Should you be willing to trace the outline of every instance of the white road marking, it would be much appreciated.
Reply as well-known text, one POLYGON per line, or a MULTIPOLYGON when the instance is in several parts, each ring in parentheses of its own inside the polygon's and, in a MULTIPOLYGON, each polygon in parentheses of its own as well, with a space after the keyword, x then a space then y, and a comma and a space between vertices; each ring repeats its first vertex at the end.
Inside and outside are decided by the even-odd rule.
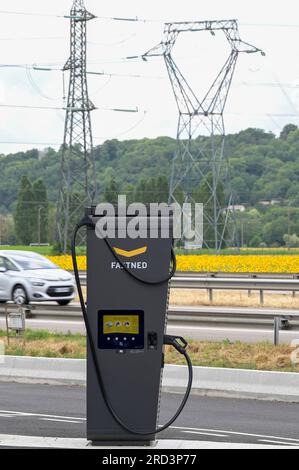
POLYGON ((55 422, 72 423, 77 424, 81 424, 81 421, 69 420, 60 419, 54 418, 40 418, 40 420, 47 421, 55 422))
MULTIPOLYGON (((171 426, 171 429, 175 429, 180 430, 185 433, 196 434, 200 434, 209 436, 220 437, 230 437, 227 435, 243 436, 260 438, 264 438, 265 442, 281 444, 299 445, 299 439, 289 438, 285 438, 280 436, 276 436, 260 434, 247 433, 241 432, 237 432, 226 430, 220 430, 200 428, 183 427, 171 426)), ((0 410, 0 417, 9 417, 11 418, 19 416, 26 417, 35 417, 40 418, 44 420, 51 421, 59 421, 67 423, 73 423, 80 424, 86 421, 86 418, 75 417, 71 416, 52 415, 46 414, 30 413, 18 411, 0 410)))
POLYGON ((220 434, 212 433, 196 431, 182 431, 183 433, 190 434, 195 434, 207 436, 221 437, 225 438, 229 436, 222 434, 220 434))
POLYGON ((171 426, 172 429, 185 430, 190 431, 211 432, 220 433, 224 433, 232 435, 241 436, 245 436, 252 437, 276 439, 281 440, 288 441, 292 441, 299 444, 299 439, 288 438, 280 437, 282 436, 277 436, 258 434, 239 432, 224 430, 207 429, 199 428, 181 427, 171 426))
POLYGON ((7 414, 9 414, 17 416, 38 417, 47 418, 51 418, 69 420, 73 420, 82 421, 80 422, 86 421, 86 418, 75 417, 71 416, 72 417, 67 416, 55 415, 44 414, 32 413, 22 412, 20 411, 0 410, 0 418, 2 415, 2 413, 7 414))
POLYGON ((278 441, 262 439, 260 439, 259 442, 268 443, 282 444, 290 446, 299 447, 299 445, 294 443, 278 441))

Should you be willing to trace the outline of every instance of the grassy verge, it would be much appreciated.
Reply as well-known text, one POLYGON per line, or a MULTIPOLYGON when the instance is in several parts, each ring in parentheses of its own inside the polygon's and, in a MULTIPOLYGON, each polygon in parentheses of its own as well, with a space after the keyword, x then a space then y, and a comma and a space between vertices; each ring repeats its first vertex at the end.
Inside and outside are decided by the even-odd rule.
MULTIPOLYGON (((219 342, 197 341, 190 341, 189 346, 189 353, 195 366, 249 369, 288 372, 299 372, 299 364, 292 364, 291 355, 294 351, 293 347, 286 345, 282 345, 275 347, 269 343, 246 344, 238 342, 234 343, 227 341, 219 342)), ((21 355, 39 357, 78 358, 85 359, 86 338, 79 334, 58 334, 45 331, 37 331, 27 330, 26 335, 26 341, 24 347, 17 339, 11 339, 10 344, 7 346, 6 336, 5 332, 0 331, 0 339, 5 342, 5 351, 7 355, 21 355)), ((184 364, 184 359, 171 348, 167 346, 166 351, 166 363, 173 364, 184 364)))
MULTIPOLYGON (((0 249, 7 250, 13 250, 28 251, 37 253, 46 256, 60 255, 57 251, 54 246, 23 246, 24 245, 8 246, 2 245, 1 244, 0 249)), ((86 248, 81 246, 77 248, 77 254, 80 255, 85 255, 86 253, 86 248)))
MULTIPOLYGON (((293 248, 289 249, 286 247, 278 247, 276 248, 245 248, 239 249, 235 248, 221 250, 219 256, 223 255, 230 256, 249 256, 260 255, 277 256, 294 255, 298 256, 299 248, 293 248)), ((176 249, 176 253, 179 255, 215 255, 215 251, 206 249, 196 250, 191 250, 193 251, 182 249, 176 249)))
MULTIPOLYGON (((277 248, 244 248, 239 250, 231 248, 232 249, 225 249, 221 251, 220 255, 234 256, 245 256, 262 255, 275 256, 280 255, 282 256, 299 255, 299 248, 293 248, 289 250, 287 247, 279 247, 277 248)), ((1 246, 0 248, 7 250, 13 250, 30 251, 38 253, 46 256, 50 256, 54 254, 58 254, 53 246, 40 246, 42 247, 34 246, 33 247, 27 246, 17 245, 15 246, 1 246)), ((179 255, 213 255, 215 254, 213 250, 201 249, 203 250, 192 250, 176 249, 176 253, 179 255)), ((78 247, 78 252, 80 255, 84 255, 86 251, 86 247, 78 247)))
MULTIPOLYGON (((229 291, 213 290, 213 302, 211 303, 209 299, 209 294, 206 290, 184 289, 172 289, 170 296, 170 305, 187 306, 212 306, 245 307, 261 307, 260 302, 260 297, 258 292, 254 291, 249 296, 247 291, 229 291)), ((299 309, 299 295, 293 297, 291 292, 282 293, 264 292, 264 307, 266 308, 299 309)))
POLYGON ((51 246, 39 246, 41 247, 35 246, 34 247, 28 246, 17 245, 15 246, 1 246, 1 249, 6 250, 12 250, 29 251, 41 254, 42 255, 49 255, 53 254, 53 247, 51 246))
MULTIPOLYGON (((184 289, 171 289, 170 298, 170 304, 174 306, 217 306, 240 307, 254 307, 261 308, 259 292, 252 292, 250 296, 248 295, 247 291, 240 291, 214 290, 213 295, 213 302, 211 303, 209 298, 209 294, 206 290, 184 289)), ((264 292, 264 307, 266 308, 299 309, 299 296, 298 294, 293 298, 291 292, 283 293, 264 292)), ((86 295, 86 287, 83 285, 83 291, 85 297, 86 295)), ((77 296, 76 300, 78 303, 79 299, 77 296)))

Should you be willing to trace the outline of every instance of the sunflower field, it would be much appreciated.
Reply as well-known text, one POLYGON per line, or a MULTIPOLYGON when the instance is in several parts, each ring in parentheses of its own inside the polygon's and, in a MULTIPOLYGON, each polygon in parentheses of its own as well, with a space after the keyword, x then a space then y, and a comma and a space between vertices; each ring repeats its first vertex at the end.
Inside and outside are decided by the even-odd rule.
MULTIPOLYGON (((276 255, 187 255, 178 255, 177 260, 177 267, 178 271, 191 272, 210 272, 215 273, 219 272, 262 273, 299 273, 299 255, 282 256, 276 255)), ((48 256, 48 258, 63 269, 72 270, 72 261, 69 255, 61 256, 48 256)), ((77 256, 79 270, 86 270, 86 256, 77 256)))

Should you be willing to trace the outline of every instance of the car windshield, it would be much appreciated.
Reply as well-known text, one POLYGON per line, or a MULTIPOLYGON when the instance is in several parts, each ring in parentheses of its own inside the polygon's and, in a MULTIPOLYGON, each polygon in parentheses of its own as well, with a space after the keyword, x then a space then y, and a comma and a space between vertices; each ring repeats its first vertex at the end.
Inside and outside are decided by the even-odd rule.
POLYGON ((46 259, 29 258, 15 257, 14 256, 14 261, 24 270, 30 270, 51 269, 57 269, 57 266, 50 261, 46 259))

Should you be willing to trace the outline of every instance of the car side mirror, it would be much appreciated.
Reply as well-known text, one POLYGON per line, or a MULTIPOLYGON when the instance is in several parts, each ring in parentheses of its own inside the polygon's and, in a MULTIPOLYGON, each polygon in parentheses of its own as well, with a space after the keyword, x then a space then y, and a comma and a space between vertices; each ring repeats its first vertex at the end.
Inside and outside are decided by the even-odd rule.
POLYGON ((5 267, 0 267, 0 273, 5 273, 7 271, 5 267))

